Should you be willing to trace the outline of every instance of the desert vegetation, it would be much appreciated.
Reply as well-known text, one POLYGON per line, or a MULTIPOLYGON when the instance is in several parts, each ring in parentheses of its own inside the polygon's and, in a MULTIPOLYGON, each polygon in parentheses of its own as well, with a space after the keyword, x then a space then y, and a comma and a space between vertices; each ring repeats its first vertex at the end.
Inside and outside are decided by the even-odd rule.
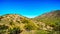
POLYGON ((8 14, 0 16, 0 34, 60 34, 60 10, 57 10, 55 11, 41 15, 42 16, 38 16, 34 18, 28 18, 21 15, 15 14, 8 14))

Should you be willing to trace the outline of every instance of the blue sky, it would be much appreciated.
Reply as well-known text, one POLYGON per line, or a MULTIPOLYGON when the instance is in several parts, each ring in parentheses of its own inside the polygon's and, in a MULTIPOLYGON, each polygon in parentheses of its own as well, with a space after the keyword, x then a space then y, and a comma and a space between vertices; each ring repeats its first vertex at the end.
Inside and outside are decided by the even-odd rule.
POLYGON ((0 0, 0 15, 9 14, 21 14, 22 15, 30 18, 35 17, 39 15, 41 15, 47 12, 49 12, 53 10, 59 10, 60 8, 60 1, 58 0, 0 0))

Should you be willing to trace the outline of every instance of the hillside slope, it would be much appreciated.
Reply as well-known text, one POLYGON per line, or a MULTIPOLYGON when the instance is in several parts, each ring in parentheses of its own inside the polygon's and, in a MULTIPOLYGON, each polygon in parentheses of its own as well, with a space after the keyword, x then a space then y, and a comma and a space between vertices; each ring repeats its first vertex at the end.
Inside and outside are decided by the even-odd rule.
POLYGON ((44 15, 38 16, 37 17, 30 19, 32 18, 28 18, 21 15, 15 14, 8 14, 0 16, 0 34, 60 34, 60 10, 55 10, 57 11, 51 11, 53 12, 42 14, 44 15))
POLYGON ((38 22, 42 22, 52 27, 54 27, 55 30, 60 31, 60 10, 56 10, 54 11, 53 11, 49 13, 44 14, 40 16, 35 17, 33 20, 36 20, 38 22))
POLYGON ((15 14, 8 14, 6 15, 0 16, 0 34, 19 34, 23 31, 27 31, 34 30, 38 29, 38 28, 37 24, 33 23, 34 22, 25 17, 15 14))

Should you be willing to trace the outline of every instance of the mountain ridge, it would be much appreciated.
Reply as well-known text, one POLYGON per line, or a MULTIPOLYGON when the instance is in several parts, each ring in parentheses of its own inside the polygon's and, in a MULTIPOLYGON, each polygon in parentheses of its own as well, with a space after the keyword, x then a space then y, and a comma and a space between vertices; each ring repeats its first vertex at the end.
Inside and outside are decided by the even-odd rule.
MULTIPOLYGON (((41 31, 44 31, 47 34, 48 33, 48 34, 51 33, 52 31, 54 31, 53 33, 55 33, 55 31, 59 31, 60 32, 60 28, 59 27, 60 27, 60 24, 59 23, 60 23, 60 10, 52 11, 53 12, 46 13, 40 16, 38 16, 34 18, 27 18, 27 17, 18 14, 7 14, 2 16, 0 16, 0 30, 2 30, 0 31, 1 34, 6 34, 7 33, 7 34, 23 34, 23 33, 26 34, 27 32, 30 32, 31 31, 32 32, 33 31, 35 34, 37 31, 41 33, 41 31), (59 28, 57 29, 57 28, 59 28), (17 32, 17 33, 16 32, 17 32), (26 32, 26 33, 25 32, 26 32)), ((30 33, 33 34, 33 33, 30 33)), ((57 33, 57 32, 56 32, 57 33)), ((29 34, 29 33, 28 34, 29 34)))

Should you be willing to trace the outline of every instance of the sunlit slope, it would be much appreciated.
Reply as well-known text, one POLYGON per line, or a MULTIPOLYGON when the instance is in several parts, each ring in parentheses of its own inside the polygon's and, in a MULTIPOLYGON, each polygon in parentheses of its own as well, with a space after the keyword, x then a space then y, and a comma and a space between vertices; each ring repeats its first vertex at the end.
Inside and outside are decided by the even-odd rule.
POLYGON ((38 16, 34 18, 28 18, 24 16, 17 14, 8 14, 0 16, 0 34, 60 34, 60 10, 56 10, 48 13, 46 13, 40 16, 38 16))
POLYGON ((49 25, 56 25, 56 23, 60 23, 60 10, 55 10, 57 11, 53 11, 49 13, 46 13, 40 16, 35 17, 34 19, 40 22, 43 22, 49 25))
POLYGON ((15 14, 8 14, 6 15, 0 16, 0 33, 3 34, 19 34, 24 31, 37 30, 39 28, 36 23, 35 23, 31 20, 30 20, 27 18, 23 16, 15 14))

